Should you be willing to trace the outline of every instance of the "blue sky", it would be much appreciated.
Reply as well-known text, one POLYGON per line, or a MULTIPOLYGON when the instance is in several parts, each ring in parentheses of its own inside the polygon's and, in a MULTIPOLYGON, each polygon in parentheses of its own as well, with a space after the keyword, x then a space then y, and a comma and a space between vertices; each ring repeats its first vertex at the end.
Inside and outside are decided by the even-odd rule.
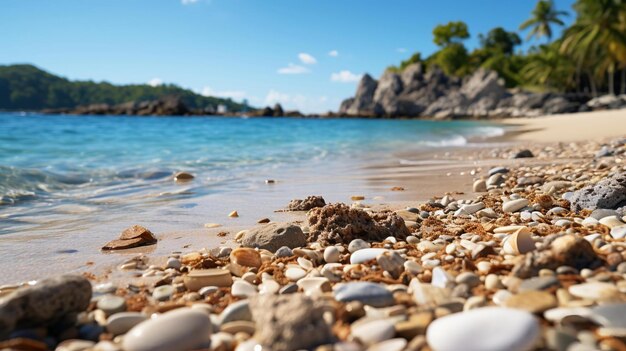
MULTIPOLYGON (((336 110, 341 100, 354 94, 359 76, 366 72, 378 77, 387 66, 398 63, 417 50, 427 55, 436 50, 431 34, 434 26, 453 20, 464 20, 468 25, 472 36, 466 43, 470 48, 478 45, 478 35, 498 25, 513 31, 529 16, 536 0, 310 0, 64 0, 46 1, 24 0, 0 0, 0 64, 32 63, 51 72, 72 79, 107 81, 114 83, 174 83, 201 93, 231 97, 238 101, 245 97, 252 104, 258 106, 280 102, 288 109, 296 108, 308 112, 336 110)), ((572 0, 556 0, 558 9, 571 11, 572 0)))

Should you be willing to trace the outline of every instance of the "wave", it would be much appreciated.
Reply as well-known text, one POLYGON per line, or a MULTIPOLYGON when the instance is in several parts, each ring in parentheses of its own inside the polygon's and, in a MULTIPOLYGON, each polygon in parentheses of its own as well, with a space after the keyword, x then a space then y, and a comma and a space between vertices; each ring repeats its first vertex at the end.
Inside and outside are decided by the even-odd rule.
POLYGON ((468 141, 467 138, 461 135, 453 135, 446 138, 438 140, 421 141, 417 144, 424 146, 431 147, 449 147, 462 146, 466 145, 468 141))

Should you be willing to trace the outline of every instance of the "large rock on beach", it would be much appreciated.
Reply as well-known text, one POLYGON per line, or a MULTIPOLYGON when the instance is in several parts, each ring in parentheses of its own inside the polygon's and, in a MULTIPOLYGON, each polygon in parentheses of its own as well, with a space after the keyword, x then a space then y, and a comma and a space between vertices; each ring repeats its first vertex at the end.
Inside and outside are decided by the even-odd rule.
POLYGON ((269 224, 254 228, 248 231, 241 240, 242 246, 256 248, 256 247, 274 252, 280 248, 286 246, 293 249, 293 248, 305 246, 307 242, 306 237, 299 226, 287 223, 269 223, 269 224))
POLYGON ((253 338, 263 346, 274 351, 289 351, 303 349, 311 350, 320 345, 329 343, 333 341, 333 336, 330 326, 324 321, 323 314, 326 309, 320 300, 314 300, 301 294, 290 294, 286 295, 260 295, 249 300, 253 318, 256 323, 256 332, 253 338))
POLYGON ((308 242, 317 241, 327 245, 339 243, 349 243, 355 239, 362 239, 368 241, 382 241, 387 237, 392 236, 399 240, 404 240, 410 233, 403 219, 393 212, 379 212, 371 215, 360 209, 352 208, 344 204, 339 203, 337 204, 330 204, 320 208, 315 208, 308 213, 308 221, 310 229, 308 242))
POLYGON ((378 86, 378 82, 369 75, 365 74, 360 81, 353 101, 345 112, 350 115, 359 116, 374 116, 380 114, 381 110, 379 105, 374 102, 374 95, 378 86))
POLYGON ((41 280, 31 286, 22 287, 7 296, 0 298, 0 337, 4 333, 8 333, 17 328, 39 327, 53 324, 62 320, 68 316, 86 310, 89 305, 92 294, 92 288, 90 282, 85 278, 79 275, 64 275, 58 277, 41 280))
POLYGON ((610 209, 617 210, 622 216, 626 214, 626 172, 622 172, 608 178, 606 178, 596 184, 587 186, 575 192, 570 199, 571 210, 576 212, 585 209, 595 210, 596 209, 610 209))
POLYGON ((151 231, 144 227, 139 225, 135 225, 123 231, 118 239, 110 241, 106 245, 102 247, 102 250, 119 250, 154 244, 157 242, 157 239, 151 231))

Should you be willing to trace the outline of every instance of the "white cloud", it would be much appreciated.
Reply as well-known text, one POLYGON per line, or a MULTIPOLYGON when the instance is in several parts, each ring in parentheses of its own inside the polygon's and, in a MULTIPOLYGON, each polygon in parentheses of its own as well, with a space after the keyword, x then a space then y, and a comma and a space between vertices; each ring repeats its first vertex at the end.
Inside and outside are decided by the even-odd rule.
POLYGON ((278 69, 277 73, 282 74, 301 74, 310 73, 309 69, 303 66, 292 64, 294 63, 289 63, 287 67, 285 67, 278 69))
POLYGON ((158 78, 152 78, 147 84, 153 87, 159 86, 163 84, 163 83, 162 79, 158 78))
POLYGON ((395 50, 399 53, 403 53, 407 52, 407 49, 405 48, 398 48, 395 50))
POLYGON ((337 57, 339 56, 339 52, 337 50, 333 50, 329 52, 328 55, 332 57, 337 57))
POLYGON ((217 91, 208 86, 205 86, 200 93, 201 95, 206 96, 210 96, 224 98, 231 98, 229 99, 240 101, 246 98, 247 95, 245 91, 217 91))
POLYGON ((317 62, 316 58, 311 55, 307 53, 300 53, 299 52, 298 57, 303 64, 305 64, 309 65, 316 64, 317 62))
POLYGON ((331 81, 343 83, 350 83, 357 82, 361 79, 362 75, 353 73, 351 71, 347 70, 343 70, 339 72, 331 74, 331 81))
POLYGON ((193 4, 198 2, 198 0, 181 0, 181 3, 184 5, 188 5, 193 4))

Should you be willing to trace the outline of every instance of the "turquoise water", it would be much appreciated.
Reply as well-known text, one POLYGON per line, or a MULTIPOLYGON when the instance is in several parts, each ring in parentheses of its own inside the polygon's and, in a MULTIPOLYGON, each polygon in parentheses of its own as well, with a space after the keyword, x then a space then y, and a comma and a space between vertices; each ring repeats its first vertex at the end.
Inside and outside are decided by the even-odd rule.
POLYGON ((398 150, 406 151, 467 144, 468 140, 502 134, 501 128, 474 122, 440 122, 411 120, 231 118, 208 117, 51 116, 9 113, 0 115, 0 217, 0 234, 20 230, 19 225, 25 210, 30 218, 62 206, 63 212, 99 211, 103 214, 123 206, 148 207, 160 206, 164 202, 249 189, 267 178, 315 177, 317 172, 326 174, 341 173, 344 167, 387 157, 398 150), (170 176, 177 171, 189 171, 197 177, 188 185, 175 184, 170 176))

